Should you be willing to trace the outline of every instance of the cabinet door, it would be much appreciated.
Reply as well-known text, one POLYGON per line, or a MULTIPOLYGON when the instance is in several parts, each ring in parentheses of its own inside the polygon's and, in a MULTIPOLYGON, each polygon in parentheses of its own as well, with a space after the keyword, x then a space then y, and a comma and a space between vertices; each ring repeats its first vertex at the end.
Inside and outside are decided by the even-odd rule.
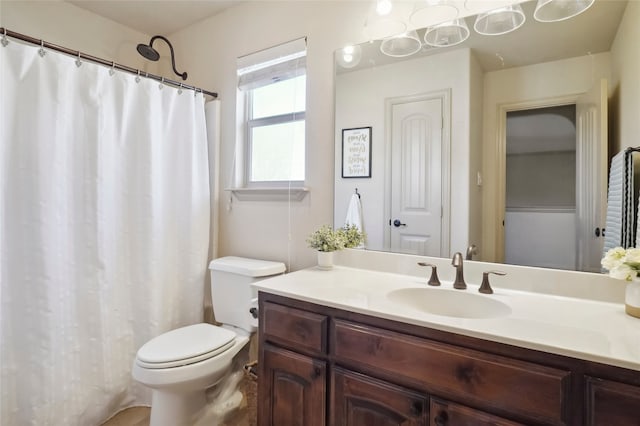
POLYGON ((428 417, 427 407, 428 407, 427 397, 420 393, 359 374, 338 368, 334 368, 332 376, 332 402, 331 407, 332 425, 339 426, 385 426, 400 425, 404 426, 425 425, 428 417))
POLYGON ((520 424, 480 411, 467 407, 439 399, 432 398, 430 405, 430 426, 515 426, 520 424))
POLYGON ((616 426, 640 426, 640 388, 620 383, 589 377, 586 379, 587 416, 587 425, 616 426))
POLYGON ((300 354, 272 346, 266 345, 264 349, 262 372, 259 382, 259 390, 260 410, 258 414, 258 423, 262 426, 324 426, 326 409, 326 363, 300 354))

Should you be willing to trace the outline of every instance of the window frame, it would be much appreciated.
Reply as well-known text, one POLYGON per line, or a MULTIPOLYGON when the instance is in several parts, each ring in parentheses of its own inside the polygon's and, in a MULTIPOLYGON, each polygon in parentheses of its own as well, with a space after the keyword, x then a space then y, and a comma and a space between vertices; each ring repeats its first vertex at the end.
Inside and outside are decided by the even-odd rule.
MULTIPOLYGON (((244 171, 244 186, 251 189, 262 188, 274 188, 291 187, 302 188, 306 180, 306 156, 307 148, 306 115, 307 98, 305 94, 305 110, 254 119, 252 112, 254 89, 250 89, 245 94, 245 126, 244 145, 245 159, 243 163, 244 171), (305 153, 305 168, 304 179, 300 180, 289 180, 267 181, 259 180, 255 181, 251 179, 251 171, 253 162, 252 153, 253 138, 252 137, 252 130, 257 127, 262 127, 271 125, 298 122, 296 121, 305 121, 305 127, 304 143, 305 153)), ((298 76, 306 75, 306 70, 298 76)), ((305 87, 307 83, 307 79, 305 77, 305 87)))

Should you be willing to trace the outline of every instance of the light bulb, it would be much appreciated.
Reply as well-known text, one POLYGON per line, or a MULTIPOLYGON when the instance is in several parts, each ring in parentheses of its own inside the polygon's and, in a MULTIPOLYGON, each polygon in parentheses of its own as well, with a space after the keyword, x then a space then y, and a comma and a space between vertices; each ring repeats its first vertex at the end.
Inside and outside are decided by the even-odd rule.
POLYGON ((376 13, 380 16, 384 16, 390 14, 391 11, 393 7, 391 0, 377 0, 376 13))
POLYGON ((362 52, 361 51, 361 46, 357 45, 348 45, 336 51, 336 59, 339 65, 344 68, 352 68, 358 65, 360 61, 362 52))

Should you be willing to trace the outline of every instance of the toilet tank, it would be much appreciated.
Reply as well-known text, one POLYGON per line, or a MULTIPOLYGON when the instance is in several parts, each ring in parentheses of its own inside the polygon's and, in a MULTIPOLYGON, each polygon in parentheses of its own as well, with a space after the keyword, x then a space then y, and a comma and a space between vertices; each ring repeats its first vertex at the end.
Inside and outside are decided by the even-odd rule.
POLYGON ((251 283, 267 278, 284 273, 286 269, 284 263, 238 257, 230 256, 212 260, 209 265, 211 276, 211 282, 212 304, 216 321, 228 325, 234 326, 253 333, 256 329, 255 321, 249 312, 252 300, 257 297, 257 291, 252 288, 251 283))

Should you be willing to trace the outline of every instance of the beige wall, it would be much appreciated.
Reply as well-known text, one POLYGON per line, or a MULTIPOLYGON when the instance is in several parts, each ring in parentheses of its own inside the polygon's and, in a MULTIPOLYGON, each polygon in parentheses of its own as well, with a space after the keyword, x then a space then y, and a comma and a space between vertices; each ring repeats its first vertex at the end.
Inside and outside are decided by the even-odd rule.
POLYGON ((316 264, 315 252, 307 247, 305 240, 310 233, 322 224, 332 224, 333 212, 333 190, 334 132, 333 109, 334 100, 333 65, 333 51, 346 44, 363 42, 362 19, 368 6, 367 2, 332 2, 316 1, 294 2, 246 2, 170 36, 183 68, 189 70, 191 83, 219 92, 222 103, 222 124, 220 181, 222 189, 230 187, 234 161, 234 148, 238 130, 236 124, 236 58, 277 44, 304 36, 308 37, 307 77, 307 122, 306 185, 311 191, 301 202, 238 201, 227 191, 221 191, 219 250, 219 255, 237 255, 284 261, 292 271, 316 264))
POLYGON ((628 4, 617 34, 611 49, 612 65, 612 77, 613 95, 610 105, 614 123, 610 156, 627 147, 635 147, 640 146, 640 51, 639 47, 640 35, 640 2, 631 0, 628 4))
MULTIPOLYGON (((470 124, 469 145, 470 149, 469 154, 469 173, 467 177, 469 188, 468 226, 469 232, 467 244, 471 245, 474 244, 479 250, 483 247, 482 234, 482 187, 478 183, 478 173, 482 176, 482 138, 483 116, 483 85, 484 73, 476 58, 472 53, 470 67, 470 124)), ((462 251, 466 247, 455 247, 452 249, 462 251)), ((483 253, 478 251, 477 256, 482 257, 483 253)))

